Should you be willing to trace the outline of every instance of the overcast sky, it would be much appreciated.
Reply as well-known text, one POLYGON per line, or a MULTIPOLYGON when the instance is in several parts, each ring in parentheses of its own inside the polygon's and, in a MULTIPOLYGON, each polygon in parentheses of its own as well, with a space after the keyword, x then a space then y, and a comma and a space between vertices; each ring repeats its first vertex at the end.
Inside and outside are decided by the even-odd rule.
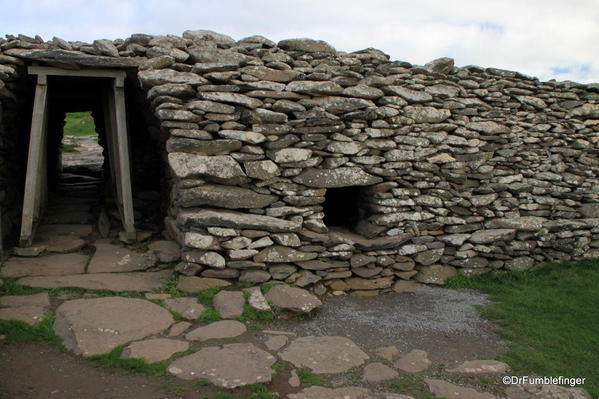
POLYGON ((125 38, 133 33, 172 34, 180 35, 186 29, 207 29, 226 34, 238 39, 259 33, 276 42, 285 38, 308 37, 327 41, 338 50, 351 52, 368 47, 380 48, 394 59, 419 64, 444 56, 453 57, 457 66, 476 65, 514 70, 546 80, 552 79, 585 82, 599 82, 599 0, 281 0, 20 0, 0 0, 0 34, 40 34, 46 41, 56 36, 69 40, 91 41, 102 38, 112 39, 125 38))

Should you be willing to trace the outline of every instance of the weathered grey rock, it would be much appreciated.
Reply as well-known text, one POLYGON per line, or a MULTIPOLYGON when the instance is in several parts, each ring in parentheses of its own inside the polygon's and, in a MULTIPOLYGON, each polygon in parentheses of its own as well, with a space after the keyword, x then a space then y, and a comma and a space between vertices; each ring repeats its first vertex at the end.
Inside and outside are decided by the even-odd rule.
POLYGON ((469 399, 495 399, 496 397, 489 393, 482 393, 470 388, 463 387, 441 380, 424 378, 424 380, 433 394, 438 397, 469 399))
POLYGON ((262 293, 260 287, 251 287, 246 290, 248 293, 249 291, 248 304, 255 309, 261 311, 270 311, 272 310, 266 299, 262 293))
POLYGON ((148 292, 156 290, 160 288, 166 284, 166 280, 172 276, 172 271, 162 271, 158 272, 109 273, 84 274, 59 276, 45 276, 25 277, 17 280, 17 284, 33 287, 42 288, 55 288, 66 287, 99 290, 107 290, 115 292, 133 291, 136 292, 148 292))
POLYGON ((118 50, 111 40, 101 39, 99 40, 94 40, 93 45, 93 47, 97 50, 103 55, 105 55, 113 57, 119 57, 119 53, 118 50))
POLYGON ((451 266, 437 265, 432 265, 428 266, 418 267, 418 274, 416 274, 414 278, 418 281, 422 283, 431 284, 437 284, 441 285, 445 283, 448 278, 455 276, 457 272, 455 268, 451 266))
POLYGON ((350 278, 345 281, 352 290, 369 290, 382 289, 391 287, 393 281, 393 277, 382 277, 374 279, 368 279, 353 277, 355 278, 350 278))
POLYGON ((357 387, 328 388, 317 386, 312 386, 302 390, 301 392, 287 395, 287 399, 365 399, 373 398, 368 395, 369 390, 364 388, 357 387))
POLYGON ((183 190, 180 191, 180 196, 177 202, 180 206, 186 207, 201 206, 213 206, 231 209, 252 208, 263 208, 278 200, 278 196, 261 194, 249 189, 238 187, 221 185, 207 184, 201 186, 183 190))
POLYGON ((382 347, 374 349, 374 353, 378 356, 390 362, 395 360, 399 358, 400 354, 396 346, 385 346, 387 347, 382 347))
POLYGON ((269 272, 262 270, 245 270, 240 273, 239 280, 242 281, 256 283, 263 283, 268 281, 272 278, 269 272))
POLYGON ((234 46, 236 42, 232 37, 222 34, 208 30, 187 30, 183 32, 183 38, 191 40, 193 42, 214 42, 217 46, 226 48, 234 46))
POLYGON ((431 61, 423 66, 432 72, 443 74, 448 74, 452 72, 454 65, 454 59, 447 57, 443 57, 431 61))
POLYGON ((430 265, 436 263, 440 259, 444 252, 444 248, 438 248, 440 249, 435 249, 421 252, 417 253, 413 260, 423 265, 430 265))
POLYGON ((316 40, 304 38, 297 39, 287 39, 279 41, 277 45, 284 50, 304 52, 312 53, 315 52, 329 53, 333 54, 337 52, 331 45, 324 41, 320 40, 316 40))
POLYGON ((307 168, 299 175, 293 179, 294 182, 305 185, 309 187, 329 188, 353 186, 364 186, 376 184, 381 182, 382 178, 368 174, 363 169, 355 167, 340 167, 333 169, 321 169, 307 168))
POLYGON ((87 268, 88 273, 132 272, 131 271, 145 270, 153 266, 157 263, 157 257, 151 252, 141 254, 116 245, 105 243, 95 243, 94 245, 96 250, 87 268))
POLYGON ((266 383, 271 381, 271 376, 274 371, 270 367, 277 361, 273 356, 249 343, 226 344, 222 348, 216 347, 210 347, 204 348, 194 354, 183 357, 174 361, 167 369, 172 374, 180 378, 189 380, 203 378, 210 380, 213 384, 224 388, 231 389, 241 386, 257 383, 266 383))
POLYGON ((206 341, 212 339, 233 338, 245 333, 247 329, 243 323, 235 320, 223 320, 221 321, 214 322, 205 326, 199 327, 189 332, 185 336, 186 339, 192 341, 206 341))
POLYGON ((337 268, 347 267, 348 263, 345 261, 331 261, 324 259, 314 259, 314 260, 295 262, 300 268, 308 270, 325 270, 337 268))
POLYGON ((108 298, 78 299, 64 302, 57 308, 54 330, 63 340, 64 345, 70 350, 87 357, 94 355, 107 353, 118 346, 150 335, 159 333, 168 328, 174 321, 170 313, 165 309, 150 302, 140 299, 117 297, 106 297, 108 298))
POLYGON ((409 352, 396 361, 394 364, 395 367, 406 372, 413 373, 418 373, 423 371, 430 367, 431 363, 425 351, 414 349, 409 352))
POLYGON ((486 244, 493 243, 499 241, 510 241, 514 239, 516 230, 512 229, 489 229, 487 230, 479 230, 473 233, 469 239, 472 242, 478 244, 486 244))
POLYGON ((224 139, 208 140, 212 138, 208 132, 200 133, 200 139, 172 137, 167 140, 167 145, 166 147, 168 152, 181 152, 192 153, 198 155, 226 155, 241 148, 242 144, 239 140, 224 139), (202 138, 206 133, 209 137, 202 138))
POLYGON ((185 84, 193 86, 207 83, 206 79, 194 73, 188 72, 179 72, 172 69, 149 69, 138 72, 138 77, 144 85, 149 87, 166 84, 185 84))
POLYGON ((181 277, 176 287, 179 290, 186 293, 194 294, 207 289, 214 287, 225 287, 231 285, 231 283, 225 280, 218 279, 212 278, 203 278, 192 276, 188 276, 184 277, 181 277))
POLYGON ((202 304, 198 303, 197 298, 173 298, 169 299, 164 299, 164 306, 168 309, 175 312, 179 313, 183 318, 190 320, 196 320, 202 313, 206 308, 202 304))
POLYGON ((220 314, 221 318, 226 319, 235 319, 243 314, 243 307, 245 303, 245 300, 242 292, 238 291, 221 291, 214 296, 214 309, 220 314))
POLYGON ((123 358, 140 358, 151 364, 169 359, 174 353, 186 351, 190 347, 188 342, 164 338, 154 338, 156 339, 151 339, 134 342, 125 347, 121 356, 123 358))
POLYGON ((184 321, 182 321, 172 325, 169 331, 168 336, 169 337, 176 337, 180 335, 184 332, 190 327, 192 326, 192 323, 184 321))
POLYGON ((261 161, 249 161, 244 163, 244 166, 247 176, 258 179, 265 180, 275 177, 280 175, 280 169, 275 163, 270 160, 265 160, 261 161))
POLYGON ((322 302, 315 296, 309 292, 303 289, 289 286, 284 284, 273 286, 265 295, 267 301, 280 308, 290 310, 296 312, 309 313, 314 309, 322 306, 322 302))
POLYGON ((397 378, 400 375, 390 367, 381 363, 371 363, 364 367, 363 374, 363 380, 369 383, 379 383, 397 378))
POLYGON ((403 110, 405 116, 414 120, 415 123, 439 123, 444 121, 451 116, 451 112, 446 109, 438 109, 433 107, 417 106, 406 106, 403 110))
POLYGON ((41 306, 33 305, 24 305, 20 306, 5 308, 0 308, 0 320, 15 320, 22 321, 32 326, 33 326, 40 322, 43 318, 46 311, 45 307, 41 306))
POLYGON ((177 218, 178 223, 182 225, 191 224, 197 226, 226 227, 240 229, 260 229, 272 232, 284 232, 297 231, 302 227, 300 223, 267 216, 241 213, 229 211, 205 210, 187 211, 180 212, 177 218))
POLYGON ((184 235, 184 244, 188 247, 206 250, 214 250, 219 248, 219 243, 217 238, 210 235, 207 235, 194 232, 185 232, 184 235))
POLYGON ((396 95, 401 97, 410 103, 423 103, 431 101, 433 99, 431 95, 423 91, 415 90, 400 86, 388 86, 383 89, 392 95, 396 95))
POLYGON ((92 55, 86 54, 82 52, 76 51, 52 49, 22 49, 15 48, 4 51, 4 54, 33 61, 38 61, 50 63, 56 63, 60 65, 68 65, 98 68, 136 68, 141 62, 139 59, 131 57, 112 57, 92 55))
POLYGON ((343 92, 343 88, 338 84, 334 82, 328 81, 309 81, 305 80, 303 81, 295 81, 288 83, 286 89, 287 91, 296 92, 314 95, 331 95, 340 94, 343 92))
POLYGON ((264 343, 267 348, 272 351, 277 351, 287 344, 288 340, 288 337, 283 335, 270 335, 265 341, 264 343))
POLYGON ((254 257, 254 261, 258 262, 273 263, 299 262, 314 259, 319 255, 314 252, 304 252, 296 250, 295 249, 278 245, 270 247, 263 250, 254 257))
POLYGON ((242 69, 243 73, 253 76, 263 81, 277 82, 281 82, 286 83, 293 80, 302 74, 298 71, 292 70, 279 70, 266 67, 262 66, 248 66, 242 69))
POLYGON ((581 213, 584 218, 599 218, 599 203, 587 203, 589 204, 584 204, 579 208, 579 212, 581 213))
POLYGON ((471 122, 466 125, 467 128, 480 132, 487 135, 496 135, 508 133, 511 131, 508 127, 492 121, 486 121, 484 122, 471 122))
POLYGON ((209 178, 219 183, 228 184, 242 184, 249 180, 237 162, 231 157, 226 155, 212 156, 206 156, 184 153, 168 153, 169 164, 178 178, 203 177, 209 178))
POLYGON ((179 246, 176 242, 168 240, 161 240, 152 242, 148 245, 148 249, 154 252, 158 258, 159 262, 167 263, 176 261, 180 259, 180 254, 181 250, 179 246))
POLYGON ((266 153, 274 162, 278 163, 299 162, 304 161, 310 159, 312 154, 312 150, 299 148, 285 148, 274 151, 270 151, 266 153))
POLYGON ((49 295, 45 292, 36 294, 28 295, 4 296, 0 296, 0 306, 10 307, 29 306, 36 306, 45 307, 50 306, 49 295))
POLYGON ((263 103, 259 100, 245 95, 236 93, 218 92, 202 92, 197 95, 202 99, 214 101, 228 103, 242 106, 253 109, 260 107, 263 103))
POLYGON ((487 228, 500 229, 514 229, 520 231, 537 231, 543 229, 544 223, 548 221, 546 218, 531 216, 525 216, 527 217, 509 218, 495 219, 490 221, 485 224, 487 228))
POLYGON ((470 361, 466 361, 462 363, 458 366, 450 369, 446 369, 446 371, 451 373, 474 374, 503 374, 507 372, 510 368, 507 364, 499 361, 493 360, 472 360, 470 361))
POLYGON ((518 271, 523 271, 527 270, 531 268, 535 265, 535 261, 533 258, 524 256, 526 257, 519 257, 508 260, 505 263, 505 268, 509 270, 518 271))
POLYGON ((50 255, 34 258, 26 258, 12 257, 8 259, 0 270, 0 276, 9 278, 13 278, 27 276, 58 276, 84 273, 85 267, 88 261, 88 257, 80 254, 57 254, 55 255, 50 255))
POLYGON ((73 252, 77 251, 82 248, 86 245, 86 241, 73 235, 59 235, 39 234, 34 245, 40 245, 44 246, 46 251, 60 253, 66 253, 73 252))
POLYGON ((284 351, 280 352, 279 356, 283 360, 291 363, 298 368, 308 368, 313 372, 317 374, 324 374, 341 373, 346 372, 355 367, 362 365, 370 357, 356 346, 354 342, 345 337, 325 336, 320 337, 308 336, 295 339, 291 343, 284 351))
POLYGON ((381 97, 384 95, 383 91, 374 87, 368 86, 363 84, 359 84, 355 86, 346 87, 343 91, 342 94, 346 96, 370 99, 376 99, 381 97))

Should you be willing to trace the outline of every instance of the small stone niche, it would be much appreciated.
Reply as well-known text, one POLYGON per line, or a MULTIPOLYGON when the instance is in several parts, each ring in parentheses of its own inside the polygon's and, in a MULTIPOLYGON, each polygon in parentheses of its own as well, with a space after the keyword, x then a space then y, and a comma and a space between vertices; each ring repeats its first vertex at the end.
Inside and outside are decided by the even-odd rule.
POLYGON ((348 186, 350 187, 332 188, 328 188, 325 195, 325 201, 323 205, 324 218, 323 220, 326 226, 330 228, 332 227, 343 228, 351 231, 355 231, 356 227, 365 214, 365 209, 362 210, 364 187, 359 186, 348 186))

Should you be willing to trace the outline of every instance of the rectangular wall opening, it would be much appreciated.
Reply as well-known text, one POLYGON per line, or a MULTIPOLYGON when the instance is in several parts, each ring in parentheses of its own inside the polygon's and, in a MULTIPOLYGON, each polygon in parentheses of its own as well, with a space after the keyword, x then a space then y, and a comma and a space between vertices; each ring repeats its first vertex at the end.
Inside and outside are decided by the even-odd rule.
POLYGON ((348 186, 350 187, 332 188, 328 188, 325 195, 325 201, 323 205, 324 218, 323 220, 326 226, 330 228, 342 228, 353 232, 364 215, 364 211, 361 209, 362 199, 364 187, 360 186, 348 186))

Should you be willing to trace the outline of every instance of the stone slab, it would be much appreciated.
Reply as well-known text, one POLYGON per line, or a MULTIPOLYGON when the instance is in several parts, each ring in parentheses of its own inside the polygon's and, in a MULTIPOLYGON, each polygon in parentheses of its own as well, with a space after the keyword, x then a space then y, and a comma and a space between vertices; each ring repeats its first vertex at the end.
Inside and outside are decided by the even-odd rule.
POLYGON ((190 343, 183 341, 165 338, 154 338, 156 339, 151 339, 134 342, 125 347, 121 356, 123 358, 140 358, 151 364, 169 359, 175 353, 186 351, 189 347, 190 343))
POLYGON ((180 277, 176 288, 181 291, 186 293, 193 294, 198 293, 201 291, 214 287, 225 287, 231 285, 231 283, 225 280, 218 279, 212 278, 204 278, 192 276, 187 276, 185 277, 180 277))
POLYGON ((226 319, 235 319, 243 314, 243 307, 245 303, 245 299, 241 291, 221 291, 214 296, 214 309, 219 312, 221 318, 226 319))
POLYGON ((233 338, 245 333, 247 329, 243 323, 235 320, 225 320, 212 323, 205 326, 199 327, 191 331, 185 335, 185 339, 192 341, 206 341, 212 339, 233 338))
POLYGON ((0 271, 0 275, 3 277, 15 278, 27 276, 60 276, 84 273, 85 267, 88 261, 88 257, 80 254, 54 254, 33 258, 26 258, 12 257, 7 260, 0 271))
POLYGON ((365 388, 355 387, 328 388, 317 386, 312 386, 305 389, 298 393, 287 394, 287 399, 362 399, 370 399, 373 397, 368 395, 369 390, 365 388))
POLYGON ((78 299, 64 302, 56 310, 56 319, 54 325, 54 330, 63 340, 64 346, 78 354, 89 356, 107 353, 116 347, 163 331, 171 326, 174 321, 172 315, 165 309, 148 301, 141 299, 117 297, 104 297, 106 298, 78 299))
POLYGON ((95 243, 96 251, 93 256, 88 267, 88 273, 132 272, 133 271, 145 270, 153 266, 157 263, 157 257, 152 253, 138 253, 116 245, 105 243, 95 243))
POLYGON ((45 307, 32 305, 23 306, 4 308, 0 308, 0 320, 17 320, 22 321, 32 326, 38 323, 43 317, 45 313, 45 307))
POLYGON ((399 369, 411 373, 418 373, 423 371, 427 369, 432 364, 428 358, 428 354, 422 350, 416 349, 412 350, 395 362, 394 366, 399 369))
POLYGON ((84 274, 60 276, 47 276, 25 277, 17 280, 17 284, 33 287, 42 288, 58 288, 63 287, 101 290, 107 290, 115 292, 133 291, 136 292, 149 292, 161 288, 172 275, 172 271, 162 271, 158 272, 111 273, 84 274))
POLYGON ((343 373, 355 367, 362 365, 370 357, 354 344, 354 342, 347 338, 336 336, 324 336, 320 337, 310 336, 295 339, 279 356, 282 360, 287 361, 299 368, 308 368, 313 372, 317 374, 322 374, 343 373))
POLYGON ((165 307, 170 310, 178 313, 186 319, 191 320, 196 320, 206 308, 202 304, 198 303, 197 298, 174 298, 172 299, 165 299, 164 302, 165 307))
POLYGON ((172 374, 180 378, 188 380, 203 378, 210 380, 213 384, 224 388, 231 389, 241 386, 257 383, 265 383, 269 382, 274 371, 271 367, 276 360, 273 356, 250 343, 227 344, 222 347, 206 347, 195 353, 176 360, 166 369, 172 374))
POLYGON ((44 292, 45 293, 41 293, 30 295, 4 296, 0 296, 0 306, 12 307, 25 306, 37 306, 46 307, 50 305, 50 302, 48 294, 44 292))
POLYGON ((280 284, 273 287, 266 293, 265 297, 269 302, 278 307, 296 312, 308 313, 314 309, 322 306, 322 302, 315 296, 309 292, 301 288, 291 287, 284 284, 280 284))
POLYGON ((433 394, 438 397, 443 397, 449 399, 495 399, 496 397, 489 393, 482 393, 470 388, 461 387, 445 381, 434 379, 429 379, 425 378, 424 380, 433 394))

